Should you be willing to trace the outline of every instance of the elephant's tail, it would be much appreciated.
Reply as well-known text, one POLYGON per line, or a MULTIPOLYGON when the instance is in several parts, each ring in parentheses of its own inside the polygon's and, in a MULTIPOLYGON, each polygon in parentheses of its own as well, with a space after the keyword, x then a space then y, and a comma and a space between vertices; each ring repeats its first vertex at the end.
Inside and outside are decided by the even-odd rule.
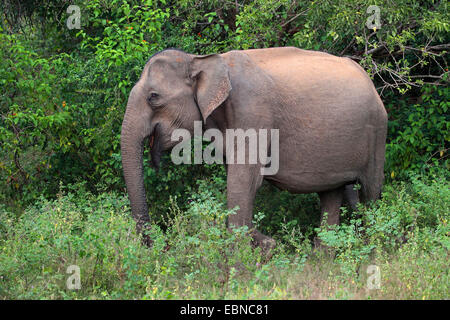
POLYGON ((372 179, 371 181, 367 179, 361 179, 361 201, 364 203, 377 200, 381 198, 382 184, 382 182, 376 181, 379 179, 372 179))

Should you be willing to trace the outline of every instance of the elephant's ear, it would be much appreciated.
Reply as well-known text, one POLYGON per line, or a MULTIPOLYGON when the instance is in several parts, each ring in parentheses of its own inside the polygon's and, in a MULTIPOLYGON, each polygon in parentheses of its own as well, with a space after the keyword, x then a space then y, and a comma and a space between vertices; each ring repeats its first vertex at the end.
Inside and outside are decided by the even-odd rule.
POLYGON ((232 88, 228 72, 228 68, 225 62, 221 56, 216 54, 201 56, 195 56, 192 61, 190 67, 190 76, 193 80, 195 84, 196 100, 204 121, 205 123, 208 116, 228 98, 229 93, 232 88))

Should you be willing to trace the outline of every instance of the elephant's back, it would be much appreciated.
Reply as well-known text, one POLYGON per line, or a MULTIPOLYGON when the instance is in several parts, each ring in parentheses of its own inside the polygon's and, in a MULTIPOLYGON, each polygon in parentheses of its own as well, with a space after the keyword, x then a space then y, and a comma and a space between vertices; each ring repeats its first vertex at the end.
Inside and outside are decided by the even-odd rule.
POLYGON ((275 89, 283 100, 287 101, 283 105, 287 115, 307 113, 311 115, 315 113, 323 119, 331 117, 335 119, 342 119, 348 121, 355 121, 362 116, 374 124, 385 121, 386 113, 382 102, 371 80, 365 71, 355 62, 350 59, 339 57, 323 52, 305 50, 292 47, 284 47, 281 48, 255 49, 242 51, 262 70, 270 75, 277 87, 275 89))
POLYGON ((304 92, 310 90, 327 92, 332 93, 337 90, 348 89, 346 90, 369 88, 373 86, 371 80, 362 68, 350 59, 335 56, 327 53, 315 51, 305 50, 293 47, 284 47, 282 48, 254 49, 242 51, 258 66, 284 87, 291 88, 297 92, 300 90, 304 92))
POLYGON ((277 48, 258 49, 244 50, 242 51, 259 67, 275 77, 280 78, 282 77, 287 79, 298 76, 307 76, 307 81, 312 81, 318 78, 317 80, 327 78, 336 78, 357 77, 362 75, 360 70, 354 67, 348 59, 335 56, 324 52, 300 49, 293 47, 281 47, 277 48))

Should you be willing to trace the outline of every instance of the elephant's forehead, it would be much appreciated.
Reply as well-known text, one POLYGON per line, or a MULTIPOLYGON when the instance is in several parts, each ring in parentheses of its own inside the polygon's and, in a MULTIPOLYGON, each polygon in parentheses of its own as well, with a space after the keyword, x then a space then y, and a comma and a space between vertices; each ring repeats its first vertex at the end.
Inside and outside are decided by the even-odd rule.
POLYGON ((159 93, 170 92, 174 90, 178 87, 183 78, 183 73, 184 71, 176 69, 169 65, 165 64, 155 64, 149 66, 148 70, 143 74, 139 82, 142 87, 146 90, 154 90, 159 93))
POLYGON ((151 81, 163 82, 176 80, 178 78, 183 78, 187 76, 188 69, 186 61, 180 57, 176 57, 163 55, 154 58, 149 61, 144 71, 143 77, 151 81))
POLYGON ((155 66, 172 67, 176 69, 185 67, 190 57, 186 53, 178 51, 172 50, 168 50, 162 52, 151 58, 148 62, 149 68, 154 68, 155 66))
POLYGON ((155 63, 154 64, 150 64, 146 75, 148 80, 151 81, 162 81, 167 78, 176 74, 174 69, 173 71, 168 65, 164 64, 161 64, 155 63))

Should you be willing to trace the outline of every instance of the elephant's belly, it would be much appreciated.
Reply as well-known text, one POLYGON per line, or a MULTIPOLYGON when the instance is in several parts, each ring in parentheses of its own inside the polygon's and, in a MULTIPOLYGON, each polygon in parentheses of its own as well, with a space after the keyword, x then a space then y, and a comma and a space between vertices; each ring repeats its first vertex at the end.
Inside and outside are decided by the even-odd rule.
POLYGON ((306 193, 326 191, 357 180, 363 172, 367 164, 370 152, 366 134, 360 132, 359 135, 354 134, 352 140, 347 136, 342 138, 335 134, 334 139, 330 137, 325 141, 318 143, 306 143, 313 140, 298 140, 303 142, 296 145, 280 145, 280 159, 278 172, 274 175, 265 177, 266 180, 283 189, 296 193, 306 193))
POLYGON ((319 192, 333 189, 348 183, 353 182, 358 178, 358 172, 347 171, 349 172, 333 173, 307 172, 286 174, 280 173, 274 176, 265 177, 265 179, 279 188, 294 193, 308 193, 319 192))

